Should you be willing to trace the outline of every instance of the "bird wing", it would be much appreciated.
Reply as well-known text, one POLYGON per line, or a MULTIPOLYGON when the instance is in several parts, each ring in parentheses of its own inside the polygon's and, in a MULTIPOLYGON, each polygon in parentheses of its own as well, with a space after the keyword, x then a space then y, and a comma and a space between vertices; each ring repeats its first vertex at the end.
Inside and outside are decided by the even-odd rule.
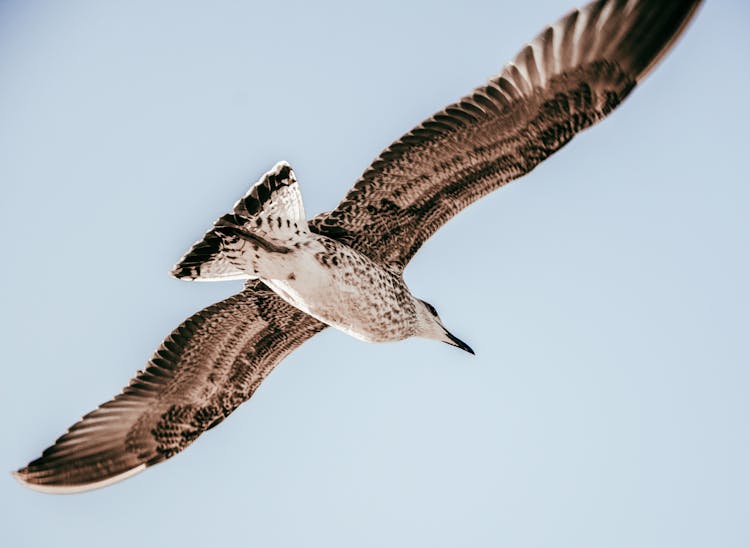
POLYGON ((30 487, 49 492, 79 492, 111 484, 169 458, 189 445, 203 432, 219 423, 243 402, 250 398, 259 385, 279 362, 296 348, 327 326, 285 302, 259 281, 253 279, 240 293, 195 313, 172 332, 155 353, 145 370, 140 372, 120 394, 85 416, 75 424, 37 459, 14 475, 30 487))
POLYGON ((391 145, 370 165, 336 209, 312 220, 310 230, 339 240, 378 261, 402 269, 430 236, 459 211, 493 190, 525 174, 583 130, 612 112, 669 48, 695 12, 700 0, 600 0, 574 11, 547 28, 490 82, 427 120, 391 145))

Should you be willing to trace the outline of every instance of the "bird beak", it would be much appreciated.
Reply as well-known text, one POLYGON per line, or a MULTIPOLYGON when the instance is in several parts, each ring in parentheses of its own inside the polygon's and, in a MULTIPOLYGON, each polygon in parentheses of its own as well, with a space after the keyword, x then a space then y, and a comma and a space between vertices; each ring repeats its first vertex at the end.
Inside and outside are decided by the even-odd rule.
POLYGON ((475 356, 475 353, 472 348, 462 341, 446 330, 445 334, 448 338, 442 341, 446 343, 456 347, 469 353, 475 356))

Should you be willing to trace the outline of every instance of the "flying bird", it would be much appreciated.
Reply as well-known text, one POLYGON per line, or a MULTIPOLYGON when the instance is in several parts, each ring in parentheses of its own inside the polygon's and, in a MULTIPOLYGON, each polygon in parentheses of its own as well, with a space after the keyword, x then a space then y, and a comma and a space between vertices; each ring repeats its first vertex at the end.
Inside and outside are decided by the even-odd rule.
POLYGON ((147 365, 119 394, 82 418, 39 457, 14 474, 25 485, 45 492, 72 493, 109 485, 174 456, 250 398, 260 384, 286 355, 330 325, 364 341, 377 342, 422 337, 441 341, 473 353, 470 347, 447 330, 433 305, 414 296, 403 280, 403 271, 422 244, 447 221, 471 203, 528 172, 586 128, 605 117, 621 103, 670 48, 694 14, 701 0, 599 0, 571 12, 537 36, 494 79, 420 124, 388 147, 365 171, 335 209, 307 220, 296 175, 288 163, 280 162, 268 172, 182 257, 171 273, 177 278, 196 281, 247 280, 242 292, 191 315, 166 338, 147 365))

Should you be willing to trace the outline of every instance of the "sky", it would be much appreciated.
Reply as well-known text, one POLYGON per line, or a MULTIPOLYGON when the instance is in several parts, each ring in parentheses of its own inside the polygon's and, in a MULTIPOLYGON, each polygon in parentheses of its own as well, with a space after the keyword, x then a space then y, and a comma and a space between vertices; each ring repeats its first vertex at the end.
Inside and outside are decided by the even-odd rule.
POLYGON ((475 349, 475 357, 431 340, 370 345, 329 329, 301 347, 276 369, 250 401, 178 456, 120 484, 80 495, 54 496, 32 492, 8 474, 34 458, 81 416, 118 392, 170 331, 188 315, 239 290, 241 283, 191 284, 167 276, 173 263, 264 172, 282 158, 295 167, 309 216, 333 208, 372 159, 396 137, 496 74, 535 33, 574 7, 570 0, 315 2, 29 2, 0 0, 0 224, 5 259, 0 273, 2 368, 0 479, 0 544, 11 547, 193 546, 326 547, 745 547, 750 545, 749 321, 750 299, 750 177, 747 170, 750 5, 744 0, 707 1, 677 47, 619 109, 524 178, 475 203, 438 232, 408 266, 405 279, 414 293, 435 305, 449 329, 475 349))

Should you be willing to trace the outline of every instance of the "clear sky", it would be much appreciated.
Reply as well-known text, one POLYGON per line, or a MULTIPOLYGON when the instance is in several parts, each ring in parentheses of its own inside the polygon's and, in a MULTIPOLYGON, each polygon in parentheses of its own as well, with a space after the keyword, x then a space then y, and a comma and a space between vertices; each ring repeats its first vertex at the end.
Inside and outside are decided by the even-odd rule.
POLYGON ((7 473, 27 463, 83 414, 119 391, 170 330, 187 315, 240 289, 240 283, 192 284, 168 278, 168 269, 206 228, 279 159, 291 161, 300 180, 308 214, 332 208, 378 151, 418 122, 492 76, 537 32, 573 7, 572 0, 313 2, 32 2, 0 1, 0 227, 3 245, 1 337, 3 347, 0 544, 9 547, 251 546, 276 547, 747 547, 750 543, 750 336, 750 176, 748 172, 750 5, 744 0, 708 1, 673 52, 611 118, 585 133, 527 177, 482 200, 449 223, 421 250, 405 274, 412 291, 436 305, 449 328, 477 350, 476 357, 428 340, 370 346, 328 329, 281 364, 250 401, 179 456, 123 483, 79 496, 48 496, 24 489, 7 473))

